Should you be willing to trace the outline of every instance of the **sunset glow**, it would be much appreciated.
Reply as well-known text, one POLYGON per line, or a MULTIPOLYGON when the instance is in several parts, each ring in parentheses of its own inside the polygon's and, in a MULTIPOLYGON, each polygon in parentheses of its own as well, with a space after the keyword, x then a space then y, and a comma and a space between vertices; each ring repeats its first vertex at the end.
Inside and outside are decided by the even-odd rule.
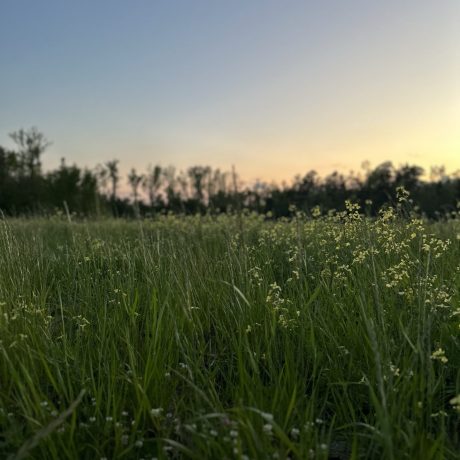
POLYGON ((45 167, 55 167, 63 155, 70 161, 91 166, 116 157, 126 171, 131 165, 143 170, 149 163, 173 164, 180 169, 197 163, 228 169, 235 165, 243 178, 282 182, 313 168, 320 173, 355 170, 367 159, 374 166, 383 161, 420 164, 428 171, 430 166, 444 164, 450 173, 460 168, 460 4, 457 0, 444 1, 372 2, 356 1, 290 2, 288 6, 274 1, 240 2, 157 2, 137 1, 127 7, 125 2, 28 2, 28 8, 15 1, 3 1, 0 19, 0 54, 2 63, 0 99, 0 143, 8 145, 8 133, 20 127, 37 126, 54 142, 44 158, 45 167))

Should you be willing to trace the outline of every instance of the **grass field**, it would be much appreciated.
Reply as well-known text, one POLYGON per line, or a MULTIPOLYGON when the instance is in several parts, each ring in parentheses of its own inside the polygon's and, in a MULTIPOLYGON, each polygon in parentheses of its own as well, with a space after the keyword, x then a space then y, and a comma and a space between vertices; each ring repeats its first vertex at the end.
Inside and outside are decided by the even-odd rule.
POLYGON ((0 457, 46 459, 157 459, 176 458, 213 459, 454 459, 460 457, 460 218, 454 216, 445 222, 428 224, 389 208, 376 219, 364 218, 350 203, 344 213, 307 219, 301 212, 289 220, 272 221, 263 216, 159 217, 153 221, 66 222, 60 219, 2 220, 0 231, 0 457))

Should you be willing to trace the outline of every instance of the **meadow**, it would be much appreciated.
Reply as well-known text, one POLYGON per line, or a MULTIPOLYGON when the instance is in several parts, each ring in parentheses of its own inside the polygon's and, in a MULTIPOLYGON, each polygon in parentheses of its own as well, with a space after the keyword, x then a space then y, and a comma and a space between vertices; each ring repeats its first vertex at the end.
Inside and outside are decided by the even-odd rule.
POLYGON ((291 218, 279 219, 245 212, 215 216, 159 216, 150 220, 69 221, 64 217, 0 220, 0 457, 14 459, 341 459, 459 459, 460 446, 460 214, 455 212, 438 222, 426 222, 407 209, 407 196, 400 192, 398 203, 370 219, 360 207, 348 202, 345 211, 322 215, 316 208, 308 216, 293 209, 291 218))

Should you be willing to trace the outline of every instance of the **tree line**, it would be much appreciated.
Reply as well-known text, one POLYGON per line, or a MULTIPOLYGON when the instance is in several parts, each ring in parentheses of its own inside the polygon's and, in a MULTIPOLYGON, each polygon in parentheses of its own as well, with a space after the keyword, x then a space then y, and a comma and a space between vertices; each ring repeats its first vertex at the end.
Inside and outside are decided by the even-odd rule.
POLYGON ((169 212, 190 214, 240 211, 244 208, 261 213, 271 213, 274 217, 289 216, 293 206, 308 213, 319 206, 323 212, 343 209, 346 200, 351 200, 360 204, 370 215, 374 215, 383 206, 394 201, 396 188, 401 186, 410 192, 414 205, 421 213, 430 218, 438 218, 456 211, 460 198, 460 173, 448 175, 443 167, 431 168, 428 179, 421 167, 408 164, 396 167, 390 162, 385 162, 372 169, 365 164, 362 172, 345 174, 334 172, 323 178, 313 171, 295 177, 291 184, 280 185, 257 182, 250 186, 242 183, 235 170, 223 171, 206 166, 193 166, 184 171, 178 171, 173 166, 163 167, 159 165, 150 166, 142 173, 132 168, 125 179, 121 175, 118 160, 109 161, 90 169, 67 164, 63 158, 59 167, 53 170, 44 172, 42 166, 42 156, 51 143, 35 127, 27 130, 21 129, 9 135, 16 145, 15 149, 8 149, 0 146, 0 212, 9 216, 34 215, 48 215, 58 211, 83 217, 103 216, 126 217, 146 217, 161 213, 169 212), (130 191, 129 197, 120 194, 123 178, 130 191))

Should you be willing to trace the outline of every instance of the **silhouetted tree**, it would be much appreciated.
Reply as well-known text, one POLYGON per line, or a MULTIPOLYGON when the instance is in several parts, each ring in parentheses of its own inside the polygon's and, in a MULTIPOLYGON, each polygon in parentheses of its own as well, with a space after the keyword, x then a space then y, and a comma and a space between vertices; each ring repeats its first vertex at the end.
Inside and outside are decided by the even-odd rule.
POLYGON ((97 173, 91 171, 86 169, 82 172, 79 184, 80 188, 79 193, 78 209, 85 215, 94 215, 92 214, 100 215, 101 211, 100 206, 100 197, 98 189, 98 182, 97 173))
POLYGON ((413 194, 419 186, 421 182, 421 178, 424 172, 423 168, 418 166, 410 165, 403 165, 395 171, 394 176, 394 186, 402 186, 413 194))
POLYGON ((112 208, 113 215, 116 216, 117 214, 116 202, 117 196, 117 190, 119 179, 118 160, 112 160, 105 163, 107 171, 107 175, 111 183, 111 191, 110 200, 112 208))
POLYGON ((48 200, 56 207, 62 207, 64 203, 71 212, 77 210, 80 178, 80 169, 75 165, 71 166, 67 166, 63 157, 60 166, 57 170, 50 172, 47 176, 47 182, 48 200))
POLYGON ((144 176, 142 175, 137 174, 136 169, 132 168, 128 176, 128 181, 132 189, 134 204, 134 210, 136 217, 139 217, 139 205, 138 194, 139 188, 143 182, 144 176))
POLYGON ((211 171, 209 167, 194 166, 189 168, 187 172, 191 181, 191 184, 195 194, 195 198, 200 204, 204 204, 204 188, 205 182, 207 178, 211 171))
POLYGON ((158 164, 155 167, 149 166, 147 174, 143 183, 143 185, 148 195, 152 212, 153 212, 155 207, 157 198, 158 192, 162 184, 163 175, 162 174, 162 169, 158 164))
POLYGON ((41 173, 41 156, 51 144, 45 137, 43 133, 39 132, 36 127, 33 127, 28 130, 21 129, 17 131, 10 133, 10 138, 15 142, 18 147, 18 153, 21 164, 24 168, 26 174, 32 179, 41 173))
MULTIPOLYGON (((176 172, 175 167, 169 166, 163 169, 163 178, 165 186, 165 190, 167 202, 167 205, 171 210, 177 202, 182 200, 180 194, 176 194, 175 188, 176 184, 176 172)), ((186 199, 186 197, 182 197, 182 199, 186 199)))
POLYGON ((17 191, 18 196, 23 196, 21 202, 28 201, 31 210, 37 211, 43 199, 42 193, 44 188, 42 183, 41 170, 41 156, 51 143, 45 137, 43 133, 39 132, 37 128, 33 127, 27 130, 21 129, 17 131, 10 133, 10 137, 15 143, 18 149, 17 153, 16 170, 18 175, 21 179, 23 189, 17 191), (32 198, 28 199, 24 194, 28 195, 32 198))
POLYGON ((378 210, 384 203, 391 201, 394 188, 393 186, 394 172, 393 164, 390 162, 384 162, 378 166, 368 174, 361 192, 361 196, 362 200, 371 199, 374 205, 378 210))

